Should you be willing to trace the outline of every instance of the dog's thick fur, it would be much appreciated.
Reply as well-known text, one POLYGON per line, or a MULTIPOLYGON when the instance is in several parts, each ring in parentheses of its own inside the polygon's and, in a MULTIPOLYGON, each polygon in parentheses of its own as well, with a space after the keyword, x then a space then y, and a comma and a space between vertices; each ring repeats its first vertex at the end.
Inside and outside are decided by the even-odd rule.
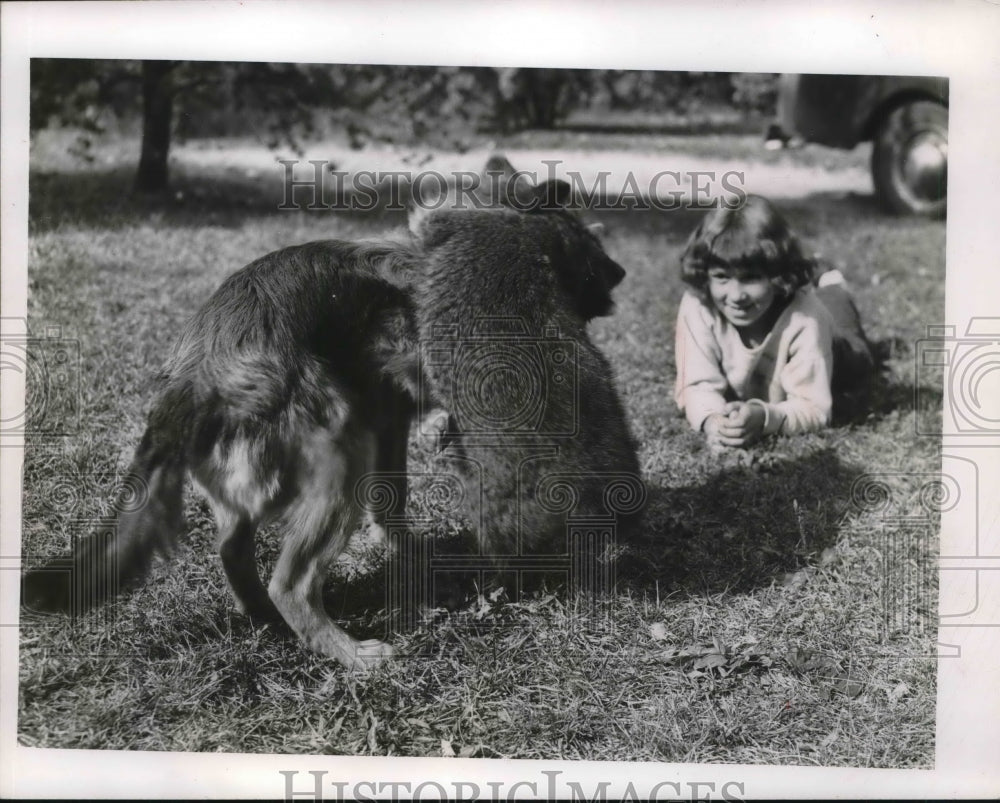
MULTIPOLYGON (((434 339, 433 325, 455 323, 461 332, 483 317, 517 317, 530 337, 545 337, 544 326, 555 326, 575 348, 579 379, 568 391, 558 387, 544 405, 544 425, 561 432, 579 418, 579 433, 569 438, 529 433, 529 443, 507 442, 499 449, 477 444, 465 431, 461 407, 453 419, 456 459, 463 458, 462 475, 472 484, 469 461, 479 461, 489 505, 469 509, 473 521, 488 520, 486 538, 501 552, 519 532, 533 533, 533 545, 565 528, 565 518, 537 503, 538 482, 551 473, 575 472, 585 511, 595 507, 609 474, 639 475, 635 452, 607 362, 586 336, 586 320, 611 311, 610 291, 625 274, 576 219, 564 211, 524 213, 507 210, 439 213, 412 218, 419 235, 413 245, 369 244, 323 241, 281 250, 257 260, 228 278, 188 324, 162 374, 162 387, 129 470, 129 488, 143 487, 149 497, 143 506, 122 505, 113 539, 98 532, 74 545, 73 554, 23 576, 23 600, 28 609, 76 612, 100 603, 145 575, 155 555, 169 553, 181 527, 183 483, 188 475, 209 500, 217 520, 222 563, 239 609, 258 619, 283 618, 309 647, 351 668, 367 666, 392 654, 389 646, 377 640, 358 642, 334 624, 322 607, 321 594, 325 565, 342 551, 363 516, 357 484, 369 474, 381 475, 396 486, 392 508, 371 511, 377 525, 403 513, 406 497, 406 450, 411 421, 417 412, 440 411, 437 390, 463 380, 441 373, 425 379, 419 358, 419 338, 434 339), (255 561, 254 532, 273 520, 283 529, 283 546, 267 590, 262 584, 255 561)), ((511 177, 507 203, 515 191, 547 201, 564 195, 565 183, 535 187, 511 177)), ((524 400, 502 391, 490 402, 499 414, 524 400)), ((512 175, 510 164, 501 158, 487 167, 512 175)))
POLYGON ((415 260, 411 247, 323 241, 277 251, 256 261, 229 277, 188 324, 164 370, 161 390, 130 468, 131 486, 146 485, 148 504, 120 514, 114 540, 93 536, 76 545, 73 555, 24 576, 23 600, 30 609, 74 611, 84 609, 143 577, 156 553, 168 553, 181 528, 182 490, 186 473, 202 489, 216 515, 223 566, 239 608, 261 619, 283 618, 311 648, 354 668, 390 655, 389 646, 377 641, 357 643, 325 614, 320 597, 326 562, 341 552, 363 515, 355 494, 358 480, 370 472, 386 472, 397 485, 395 514, 401 514, 406 495, 405 472, 407 439, 419 389, 413 304, 404 284, 415 260), (284 541, 267 593, 255 563, 254 534, 268 521, 279 521, 284 541), (68 573, 68 582, 54 582, 57 568, 68 573))
POLYGON ((566 552, 568 520, 616 518, 620 533, 637 523, 644 496, 636 451, 608 362, 587 336, 586 322, 613 310, 611 291, 626 275, 574 213, 562 209, 570 194, 566 182, 551 181, 533 188, 538 202, 534 212, 521 213, 505 209, 468 211, 445 209, 410 220, 425 257, 415 293, 420 342, 429 354, 423 369, 442 405, 451 412, 451 465, 465 485, 466 514, 479 533, 481 548, 502 566, 508 557, 566 552), (530 415, 517 426, 504 427, 519 410, 530 415), (568 361, 557 365, 547 363, 559 351, 568 361), (443 360, 432 357, 441 353, 453 355, 443 360))

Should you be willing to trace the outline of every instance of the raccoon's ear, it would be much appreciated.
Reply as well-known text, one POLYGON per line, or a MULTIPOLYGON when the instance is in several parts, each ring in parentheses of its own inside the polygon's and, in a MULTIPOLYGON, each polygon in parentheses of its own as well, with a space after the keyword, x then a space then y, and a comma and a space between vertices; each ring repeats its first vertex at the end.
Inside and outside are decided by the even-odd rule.
POLYGON ((491 155, 487 160, 483 172, 486 175, 496 174, 508 180, 516 174, 514 167, 504 155, 498 153, 491 155))
POLYGON ((490 197, 498 199, 503 206, 513 207, 518 209, 529 208, 534 204, 534 197, 535 187, 526 173, 517 171, 505 156, 501 154, 493 154, 487 161, 482 174, 483 181, 490 189, 490 197))
POLYGON ((538 185, 532 191, 540 209, 548 209, 567 208, 572 201, 573 193, 571 185, 566 181, 559 179, 550 179, 538 185))

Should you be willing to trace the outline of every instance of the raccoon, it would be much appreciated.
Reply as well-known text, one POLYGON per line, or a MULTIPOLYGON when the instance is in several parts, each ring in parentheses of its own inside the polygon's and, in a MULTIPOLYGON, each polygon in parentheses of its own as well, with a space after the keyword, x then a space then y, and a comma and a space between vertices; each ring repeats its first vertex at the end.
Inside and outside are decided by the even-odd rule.
POLYGON ((481 209, 443 209, 411 215, 411 228, 422 256, 421 273, 413 282, 422 374, 431 385, 431 393, 450 413, 449 430, 442 439, 447 465, 465 484, 465 513, 477 533, 481 549, 503 566, 509 557, 566 553, 568 526, 580 521, 612 521, 620 534, 636 526, 645 497, 637 454, 609 362, 588 337, 587 321, 613 312, 612 290, 623 280, 626 271, 606 254, 597 238, 567 206, 572 195, 568 183, 548 181, 533 187, 517 186, 521 200, 532 194, 536 203, 481 209))

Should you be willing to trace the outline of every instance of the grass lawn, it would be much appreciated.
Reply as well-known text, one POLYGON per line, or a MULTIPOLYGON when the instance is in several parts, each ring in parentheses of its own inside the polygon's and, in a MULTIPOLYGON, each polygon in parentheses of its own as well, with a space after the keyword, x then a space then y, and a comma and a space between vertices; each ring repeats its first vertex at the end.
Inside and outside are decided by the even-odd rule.
MULTIPOLYGON (((860 425, 765 443, 749 452, 713 456, 677 413, 672 401, 674 318, 682 290, 676 259, 700 211, 600 212, 608 252, 628 270, 614 316, 594 322, 591 335, 612 361, 635 435, 650 497, 643 536, 619 556, 616 588, 596 621, 565 593, 478 600, 459 612, 442 612, 394 640, 403 658, 360 678, 306 651, 286 631, 254 628, 234 611, 213 545, 214 525, 205 503, 189 493, 186 530, 175 560, 157 567, 146 585, 82 622, 51 619, 22 621, 18 731, 22 745, 61 748, 631 760, 904 767, 932 767, 934 750, 937 521, 921 505, 921 475, 941 470, 938 443, 915 435, 918 416, 930 427, 940 410, 914 408, 914 347, 929 325, 944 320, 944 223, 884 217, 867 196, 818 194, 777 200, 805 242, 851 281, 871 338, 891 343, 891 378, 876 411, 860 425), (886 528, 880 516, 888 509, 911 522, 886 528), (882 484, 855 486, 866 475, 882 484)), ((27 563, 64 550, 70 537, 104 516, 142 430, 154 373, 186 319, 229 273, 272 249, 313 239, 402 235, 403 215, 277 211, 273 186, 178 168, 173 197, 164 201, 134 199, 128 194, 131 166, 111 164, 69 173, 34 160, 30 209, 29 320, 33 332, 50 323, 79 343, 80 427, 67 438, 30 437, 25 461, 23 553, 27 563)), ((379 633, 384 581, 376 549, 337 567, 327 603, 358 632, 379 633)), ((748 147, 740 135, 715 135, 710 144, 728 160, 748 147)), ((410 464, 416 474, 434 472, 434 455, 414 441, 410 464)), ((277 534, 265 532, 257 549, 264 563, 276 555, 277 534)), ((827 166, 810 152, 802 157, 808 167, 857 167, 856 154, 827 166)), ((429 509, 417 475, 410 504, 418 513, 429 509)), ((443 534, 462 523, 446 520, 437 525, 443 534)))

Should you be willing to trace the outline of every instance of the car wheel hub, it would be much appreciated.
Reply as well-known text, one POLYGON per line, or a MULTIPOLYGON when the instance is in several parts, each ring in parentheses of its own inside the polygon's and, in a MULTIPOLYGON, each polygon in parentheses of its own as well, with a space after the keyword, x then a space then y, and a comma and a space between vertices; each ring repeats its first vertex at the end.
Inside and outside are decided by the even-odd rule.
POLYGON ((934 202, 946 197, 947 171, 947 141, 932 132, 916 136, 908 145, 902 157, 902 178, 907 188, 913 196, 923 201, 934 202))

